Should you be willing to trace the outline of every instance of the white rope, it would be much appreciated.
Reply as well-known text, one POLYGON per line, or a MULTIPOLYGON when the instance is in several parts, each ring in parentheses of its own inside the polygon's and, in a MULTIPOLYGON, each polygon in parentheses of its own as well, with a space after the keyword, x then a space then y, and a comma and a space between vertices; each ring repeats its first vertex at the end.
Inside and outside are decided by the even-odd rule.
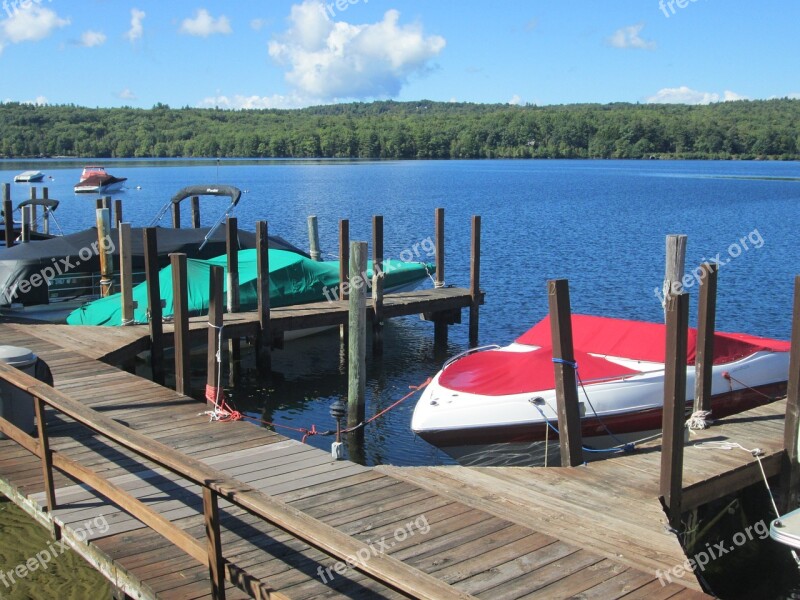
POLYGON ((221 380, 222 374, 222 348, 224 324, 215 327, 209 320, 208 327, 219 330, 217 350, 215 356, 217 364, 217 382, 216 397, 214 403, 214 410, 206 411, 200 414, 209 416, 210 422, 221 420, 222 418, 230 416, 229 412, 221 408, 220 403, 220 399, 222 392, 221 380))
POLYGON ((700 430, 707 429, 714 422, 708 418, 711 415, 712 411, 699 410, 692 413, 686 424, 690 430, 700 430))

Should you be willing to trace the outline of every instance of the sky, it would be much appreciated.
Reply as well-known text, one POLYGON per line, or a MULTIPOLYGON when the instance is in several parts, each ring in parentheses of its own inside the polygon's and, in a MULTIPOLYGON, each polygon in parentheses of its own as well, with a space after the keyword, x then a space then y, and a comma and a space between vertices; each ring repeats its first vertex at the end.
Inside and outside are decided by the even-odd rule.
POLYGON ((160 102, 174 107, 293 108, 320 104, 385 99, 550 105, 590 102, 672 102, 697 104, 744 99, 800 98, 800 3, 796 0, 512 0, 494 2, 474 0, 306 0, 232 1, 174 0, 0 0, 0 102, 71 104, 93 107, 127 106, 149 108, 160 102))

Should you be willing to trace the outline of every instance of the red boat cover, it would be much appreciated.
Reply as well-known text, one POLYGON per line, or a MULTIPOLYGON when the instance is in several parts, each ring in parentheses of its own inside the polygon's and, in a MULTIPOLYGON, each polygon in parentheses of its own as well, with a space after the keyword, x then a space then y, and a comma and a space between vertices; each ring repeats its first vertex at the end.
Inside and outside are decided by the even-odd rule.
MULTIPOLYGON (((439 377, 439 384, 448 389, 482 395, 495 396, 550 390, 555 386, 549 318, 546 318, 516 340, 520 344, 541 346, 540 350, 529 352, 489 351, 469 355, 448 366, 439 377)), ((586 353, 600 354, 658 363, 664 363, 666 327, 660 324, 590 316, 573 315, 572 320, 575 355, 580 377, 583 382, 614 379, 639 372, 586 353)), ((715 338, 714 364, 725 364, 762 351, 789 352, 791 343, 742 334, 716 333, 715 338)), ((697 331, 690 328, 687 357, 687 366, 695 363, 697 331)))
MULTIPOLYGON (((489 351, 469 355, 449 365, 440 375, 439 384, 448 389, 490 396, 498 396, 549 390, 555 388, 554 364, 552 360, 552 348, 545 347, 529 352, 489 351)), ((581 380, 585 383, 598 380, 608 380, 639 373, 640 372, 576 350, 575 355, 581 380)))
MULTIPOLYGON (((666 326, 662 324, 583 315, 572 315, 573 348, 592 353, 659 363, 665 362, 666 326)), ((751 355, 759 351, 789 352, 791 343, 782 341, 736 333, 725 333, 717 332, 714 341, 714 364, 725 364, 751 355)), ((550 319, 548 316, 516 340, 520 344, 543 346, 551 346, 550 319)), ((690 327, 687 348, 687 365, 693 365, 696 357, 697 330, 690 327)))

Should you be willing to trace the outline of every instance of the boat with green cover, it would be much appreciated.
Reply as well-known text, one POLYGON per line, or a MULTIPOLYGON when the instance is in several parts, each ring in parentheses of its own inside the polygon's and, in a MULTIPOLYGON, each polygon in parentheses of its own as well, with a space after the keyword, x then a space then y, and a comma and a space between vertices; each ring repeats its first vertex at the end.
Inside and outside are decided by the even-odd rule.
MULTIPOLYGON (((339 261, 317 262, 295 252, 270 248, 269 252, 270 306, 275 307, 286 306, 328 300, 336 300, 339 282, 339 261)), ((209 260, 187 259, 187 278, 189 315, 207 315, 209 303, 209 282, 211 266, 219 266, 226 270, 227 257, 223 255, 209 260)), ((91 325, 118 326, 122 324, 120 294, 115 294, 85 304, 68 315, 67 323, 73 325, 91 325)), ((435 267, 431 264, 385 259, 382 265, 386 293, 415 288, 433 272, 435 267)), ((257 252, 254 248, 239 251, 240 311, 257 310, 257 252)), ((168 266, 160 271, 159 278, 161 295, 165 302, 163 316, 167 318, 173 316, 172 268, 168 266)), ((142 283, 133 288, 133 299, 138 305, 134 313, 134 323, 147 323, 147 311, 148 307, 146 283, 142 283)), ((373 263, 369 260, 365 279, 371 281, 373 274, 373 263)))

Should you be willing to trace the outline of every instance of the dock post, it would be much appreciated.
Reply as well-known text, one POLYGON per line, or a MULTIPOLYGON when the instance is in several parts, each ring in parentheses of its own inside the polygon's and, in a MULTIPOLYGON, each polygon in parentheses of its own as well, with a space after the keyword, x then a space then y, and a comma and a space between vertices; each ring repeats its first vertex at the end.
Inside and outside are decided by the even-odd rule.
POLYGON ((259 329, 256 346, 257 358, 257 363, 259 370, 269 375, 271 371, 271 357, 272 337, 270 323, 270 295, 269 272, 268 235, 268 221, 257 221, 256 228, 257 265, 258 284, 257 289, 258 297, 259 329))
POLYGON ((173 228, 177 229, 181 228, 181 216, 180 203, 173 202, 171 205, 172 213, 172 218, 173 228))
POLYGON ((174 318, 175 391, 183 395, 191 395, 189 326, 188 305, 187 270, 187 255, 183 253, 171 253, 170 258, 172 270, 172 278, 174 318))
POLYGON ((134 301, 132 291, 133 287, 132 276, 131 223, 120 223, 118 227, 119 247, 120 281, 121 309, 121 325, 131 325, 134 321, 134 310, 137 305, 134 301))
POLYGON ((681 503, 686 396, 686 371, 689 305, 689 295, 682 292, 669 298, 667 302, 666 345, 664 383, 663 425, 660 478, 660 491, 671 527, 678 530, 681 524, 681 503))
POLYGON ((316 216, 312 215, 308 217, 308 230, 310 254, 312 260, 317 262, 321 261, 321 254, 319 238, 318 220, 316 216))
MULTIPOLYGON (((227 308, 229 313, 239 312, 240 306, 238 255, 239 248, 238 237, 238 223, 237 218, 228 216, 226 222, 226 243, 227 265, 227 308)), ((229 360, 229 382, 232 387, 239 378, 241 353, 240 338, 231 336, 228 340, 229 360)))
POLYGON ((383 301, 385 277, 383 269, 384 249, 384 231, 383 216, 375 215, 372 222, 373 234, 373 276, 371 284, 372 290, 373 320, 372 326, 373 340, 373 355, 380 356, 383 352, 383 301))
POLYGON ((666 314, 667 310, 666 305, 669 298, 678 294, 682 291, 682 280, 684 276, 687 239, 686 235, 682 235, 671 234, 666 237, 666 250, 665 277, 662 290, 663 292, 662 303, 666 321, 666 314))
POLYGON ((31 206, 27 206, 22 208, 21 212, 20 239, 22 243, 28 243, 30 240, 30 235, 31 227, 30 223, 31 211, 31 206))
MULTIPOLYGON (((349 286, 348 275, 349 253, 349 220, 343 218, 339 223, 339 300, 343 302, 348 300, 348 290, 349 286)), ((343 348, 347 348, 346 342, 348 338, 347 329, 347 324, 340 325, 340 338, 343 348)))
POLYGON ((209 575, 211 582, 212 592, 211 596, 213 600, 225 600, 226 596, 225 585, 225 575, 220 524, 220 518, 218 506, 218 498, 216 492, 207 487, 203 487, 203 507, 208 555, 209 575))
POLYGON ((207 382, 205 396, 207 402, 211 407, 215 406, 217 397, 220 393, 220 378, 221 356, 218 363, 217 355, 221 350, 221 343, 223 319, 223 269, 219 266, 212 266, 210 271, 209 292, 209 297, 207 363, 207 382))
POLYGON ((112 293, 113 283, 113 259, 109 249, 114 246, 111 237, 110 210, 107 208, 96 210, 96 221, 98 241, 98 250, 100 261, 100 295, 105 298, 112 293))
POLYGON ((577 384, 577 366, 574 355, 572 332, 569 286, 566 279, 548 281, 548 297, 556 390, 558 423, 561 463, 562 467, 571 467, 583 464, 582 436, 577 384))
POLYGON ((191 199, 192 226, 194 229, 200 228, 200 213, 199 196, 192 196, 191 199))
MULTIPOLYGON (((31 204, 30 207, 31 212, 30 219, 30 228, 32 232, 36 232, 38 230, 37 221, 37 211, 36 204, 31 204)), ((34 185, 30 189, 30 200, 35 201, 37 198, 37 189, 34 185)))
POLYGON ((365 416, 366 364, 366 283, 363 278, 363 274, 366 270, 367 262, 367 242, 352 242, 350 256, 349 268, 351 287, 349 299, 348 398, 348 427, 353 427, 364 421, 365 416))
MULTIPOLYGON (((45 496, 48 513, 52 519, 56 507, 57 507, 53 474, 53 455, 50 446, 46 423, 45 404, 39 397, 33 398, 35 415, 37 424, 37 429, 42 465, 45 491, 45 496)), ((56 539, 60 539, 60 527, 53 521, 52 523, 56 539)))
POLYGON ((700 281, 695 369, 696 369, 693 412, 704 411, 711 411, 712 381, 712 370, 714 359, 714 342, 718 268, 718 264, 705 262, 701 267, 703 273, 700 281))
POLYGON ((789 376, 787 386, 787 403, 785 419, 784 442, 785 449, 781 475, 781 487, 783 494, 783 514, 791 511, 800 506, 800 454, 798 448, 800 441, 800 276, 796 276, 795 280, 789 376))
POLYGON ((122 199, 115 199, 114 202, 114 222, 117 229, 123 221, 122 199))
POLYGON ((14 245, 14 240, 15 238, 13 224, 13 208, 10 191, 10 184, 6 183, 2 183, 2 195, 3 211, 5 234, 5 241, 6 247, 10 247, 14 245))
MULTIPOLYGON (((43 209, 43 232, 45 235, 49 235, 50 229, 49 225, 50 217, 50 210, 45 206, 43 209)), ((49 200, 49 189, 45 186, 42 190, 44 200, 49 200)))
MULTIPOLYGON (((445 215, 444 208, 436 208, 435 213, 435 276, 434 285, 437 289, 445 286, 445 215)), ((434 314, 434 345, 438 348, 446 348, 448 341, 448 320, 446 316, 441 314, 434 314)))
POLYGON ((470 289, 471 301, 469 313, 469 347, 474 348, 478 346, 479 332, 479 311, 481 299, 480 286, 480 265, 481 243, 481 217, 475 214, 472 218, 472 227, 470 269, 470 289))
POLYGON ((157 234, 157 229, 153 227, 144 228, 143 236, 144 240, 144 249, 145 269, 148 304, 148 318, 150 330, 151 349, 151 365, 153 381, 160 385, 164 384, 162 304, 160 291, 157 234))

